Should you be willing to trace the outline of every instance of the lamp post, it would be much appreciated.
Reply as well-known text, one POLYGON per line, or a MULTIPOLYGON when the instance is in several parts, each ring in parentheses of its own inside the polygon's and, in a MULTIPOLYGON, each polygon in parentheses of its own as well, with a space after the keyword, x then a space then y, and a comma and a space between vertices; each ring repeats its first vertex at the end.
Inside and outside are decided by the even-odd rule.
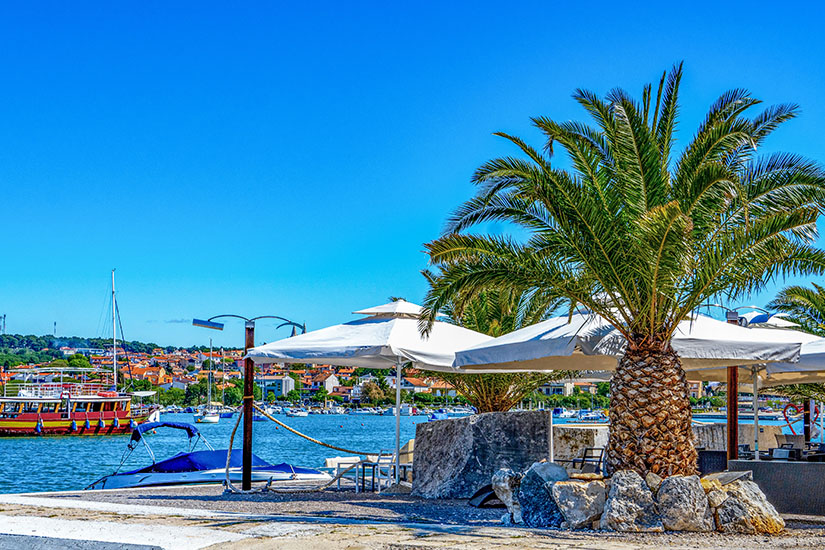
MULTIPOLYGON (((252 432, 254 389, 254 363, 251 358, 246 357, 244 364, 243 429, 242 472, 242 490, 251 490, 252 451, 252 432)), ((245 322, 245 333, 244 356, 254 345, 254 337, 255 321, 261 319, 276 319, 284 322, 277 327, 289 326, 298 327, 305 331, 305 326, 278 316, 261 316, 250 318, 232 314, 223 314, 211 317, 207 320, 193 319, 193 325, 214 330, 223 330, 225 324, 216 322, 215 319, 228 317, 240 319, 245 322)))

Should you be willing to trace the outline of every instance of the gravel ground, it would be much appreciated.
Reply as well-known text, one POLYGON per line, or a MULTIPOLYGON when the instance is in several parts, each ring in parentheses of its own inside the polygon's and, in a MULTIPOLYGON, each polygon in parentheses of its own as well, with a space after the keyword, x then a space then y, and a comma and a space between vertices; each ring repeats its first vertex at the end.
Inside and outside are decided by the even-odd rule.
MULTIPOLYGON (((502 509, 474 509, 463 500, 425 500, 405 495, 356 494, 350 491, 326 491, 321 493, 232 495, 224 494, 220 486, 202 486, 52 494, 41 494, 37 496, 75 501, 94 501, 122 504, 148 505, 278 516, 284 520, 312 528, 309 533, 272 537, 262 536, 222 545, 222 549, 256 550, 260 548, 356 550, 414 550, 445 549, 479 550, 492 548, 537 549, 639 549, 660 550, 664 548, 691 549, 746 549, 751 550, 825 548, 825 518, 788 518, 787 531, 777 537, 687 533, 643 534, 621 534, 583 531, 571 532, 502 527, 499 521, 503 513, 502 509)), ((253 524, 266 528, 279 522, 251 518, 234 522, 205 522, 221 529, 246 530, 253 524)), ((174 522, 175 518, 155 518, 151 521, 174 522)), ((123 519, 127 521, 146 521, 146 518, 123 519)), ((8 513, 23 513, 19 509, 8 513)))
POLYGON ((465 500, 427 500, 405 495, 395 495, 328 490, 314 493, 283 494, 270 492, 265 494, 224 494, 221 486, 190 486, 169 488, 149 488, 113 491, 95 491, 72 493, 62 493, 55 496, 60 498, 90 500, 114 503, 168 506, 266 515, 327 517, 340 519, 400 523, 430 523, 481 526, 498 526, 505 509, 479 509, 468 506, 465 500))

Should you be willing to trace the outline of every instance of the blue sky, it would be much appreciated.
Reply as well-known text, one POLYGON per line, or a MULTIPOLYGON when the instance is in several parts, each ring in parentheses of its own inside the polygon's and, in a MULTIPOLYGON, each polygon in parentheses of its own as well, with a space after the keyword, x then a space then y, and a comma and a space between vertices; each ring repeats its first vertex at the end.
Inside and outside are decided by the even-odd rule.
MULTIPOLYGON (((0 312, 8 315, 8 332, 48 334, 57 320, 59 334, 93 336, 112 333, 103 323, 111 267, 117 267, 120 306, 127 338, 174 344, 236 345, 243 339, 240 323, 220 334, 191 327, 188 320, 228 312, 250 315, 276 314, 307 323, 310 329, 348 320, 352 310, 385 302, 391 294, 419 302, 427 288, 418 271, 427 266, 422 244, 438 236, 448 212, 473 193, 468 177, 483 160, 514 151, 490 133, 501 129, 540 143, 527 117, 544 115, 563 120, 585 118, 569 95, 578 86, 602 93, 618 85, 636 93, 676 61, 686 61, 682 93, 682 137, 687 139, 710 103, 728 87, 745 87, 768 103, 792 101, 801 104, 803 115, 776 133, 769 146, 823 160, 821 131, 825 118, 821 4, 807 3, 784 12, 774 4, 749 3, 747 12, 713 3, 629 5, 613 3, 417 3, 251 3, 236 5, 214 2, 21 3, 0 6, 0 184, 3 216, 0 312)), ((263 322, 257 340, 270 341, 288 334, 263 322)), ((751 298, 764 304, 773 291, 751 298)))

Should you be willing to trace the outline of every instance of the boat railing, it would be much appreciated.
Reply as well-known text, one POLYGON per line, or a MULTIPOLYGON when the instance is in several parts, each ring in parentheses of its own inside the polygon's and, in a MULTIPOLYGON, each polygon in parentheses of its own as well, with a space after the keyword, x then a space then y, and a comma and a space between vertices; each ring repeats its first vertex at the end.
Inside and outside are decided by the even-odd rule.
MULTIPOLYGON (((17 397, 46 398, 73 398, 95 396, 107 390, 109 386, 99 383, 25 383, 17 386, 17 397)), ((4 386, 4 397, 10 397, 5 393, 6 389, 4 386)))

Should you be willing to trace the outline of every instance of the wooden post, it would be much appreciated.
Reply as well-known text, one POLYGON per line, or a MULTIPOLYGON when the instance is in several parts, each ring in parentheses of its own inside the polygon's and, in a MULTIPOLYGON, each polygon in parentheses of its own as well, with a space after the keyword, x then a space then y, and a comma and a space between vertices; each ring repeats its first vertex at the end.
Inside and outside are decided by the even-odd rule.
POLYGON ((734 460, 738 458, 738 367, 728 367, 727 374, 727 452, 728 460, 734 460))
POLYGON ((811 409, 812 411, 811 403, 811 399, 806 398, 803 402, 803 423, 804 443, 806 444, 811 441, 811 428, 812 421, 811 409))
MULTIPOLYGON (((251 490, 252 448, 253 404, 253 399, 246 396, 254 396, 254 362, 249 358, 245 358, 244 368, 243 433, 242 468, 242 490, 246 491, 251 490)), ((249 349, 254 347, 254 321, 247 321, 245 327, 245 349, 244 354, 246 355, 249 349)))
MULTIPOLYGON (((739 383, 738 370, 738 366, 730 366, 727 370, 727 456, 728 460, 733 460, 738 459, 738 387, 739 383)), ((729 311, 726 316, 728 324, 738 324, 738 314, 734 311, 729 311)))

